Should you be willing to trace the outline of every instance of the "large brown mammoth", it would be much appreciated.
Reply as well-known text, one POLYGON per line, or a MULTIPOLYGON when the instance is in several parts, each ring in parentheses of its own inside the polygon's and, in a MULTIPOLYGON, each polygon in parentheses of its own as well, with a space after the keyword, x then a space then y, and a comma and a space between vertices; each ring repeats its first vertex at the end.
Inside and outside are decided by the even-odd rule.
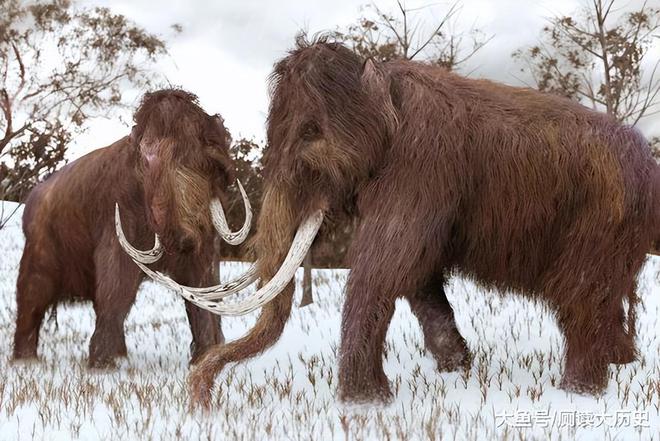
POLYGON ((240 313, 264 306, 255 327, 242 339, 209 349, 189 378, 193 401, 208 406, 213 379, 226 364, 256 355, 277 341, 290 314, 293 290, 292 276, 322 225, 342 216, 353 216, 359 221, 346 265, 351 268, 343 311, 339 377, 340 398, 359 401, 390 397, 391 391, 382 364, 384 339, 398 296, 406 296, 423 329, 426 344, 441 369, 456 369, 468 356, 465 341, 457 330, 453 311, 443 289, 446 278, 455 271, 490 287, 514 291, 543 301, 551 307, 566 338, 565 366, 561 386, 567 390, 597 393, 606 386, 608 364, 628 362, 635 358, 634 336, 635 284, 637 274, 654 240, 660 237, 660 171, 651 156, 646 140, 632 127, 623 126, 610 117, 560 97, 483 80, 466 79, 437 66, 408 61, 366 62, 342 45, 320 40, 309 44, 301 39, 297 48, 275 66, 268 126, 268 147, 264 159, 265 189, 255 245, 257 264, 228 290, 260 278, 262 288, 241 303, 219 302, 219 293, 197 293, 178 287, 179 293, 220 314, 240 313), (626 317, 623 303, 628 299, 631 313, 626 317))
MULTIPOLYGON (((132 257, 143 263, 148 263, 190 285, 205 286, 212 282, 212 263, 216 261, 214 244, 215 234, 211 212, 223 219, 221 203, 234 170, 229 155, 229 136, 219 116, 209 116, 199 107, 195 96, 182 90, 162 90, 145 95, 135 115, 135 125, 130 135, 105 148, 99 149, 71 163, 34 188, 27 200, 23 220, 26 243, 20 266, 17 288, 17 320, 14 344, 14 359, 36 357, 40 325, 47 307, 69 298, 92 300, 96 314, 96 327, 90 342, 89 364, 95 367, 108 366, 116 356, 125 356, 124 321, 135 299, 138 287, 144 275, 122 250, 115 236, 115 202, 120 206, 125 235, 138 247, 153 248, 149 251, 130 250, 132 257)), ((186 309, 193 336, 193 362, 210 346, 224 341, 217 317, 187 302, 186 309)), ((226 240, 236 243, 245 238, 250 222, 249 206, 245 224, 237 238, 222 222, 216 222, 219 232, 226 240)))

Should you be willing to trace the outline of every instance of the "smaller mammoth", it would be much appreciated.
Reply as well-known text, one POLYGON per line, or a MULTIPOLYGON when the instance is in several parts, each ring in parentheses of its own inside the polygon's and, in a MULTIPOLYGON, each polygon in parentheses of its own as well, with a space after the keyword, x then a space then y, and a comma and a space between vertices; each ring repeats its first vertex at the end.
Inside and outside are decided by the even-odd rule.
MULTIPOLYGON (((150 251, 132 250, 132 257, 171 275, 191 286, 205 286, 212 282, 212 264, 216 262, 215 229, 228 241, 239 244, 249 232, 251 213, 246 197, 246 221, 239 233, 229 231, 222 212, 222 201, 232 176, 232 164, 229 154, 230 137, 220 116, 209 116, 200 108, 194 95, 182 90, 170 89, 146 94, 134 116, 135 124, 131 134, 106 147, 92 152, 69 164, 33 189, 26 202, 23 220, 26 243, 21 261, 17 286, 17 315, 13 358, 20 359, 36 357, 40 326, 47 308, 67 299, 92 300, 96 316, 96 326, 90 342, 89 365, 96 368, 111 365, 115 357, 127 355, 124 333, 124 321, 135 300, 137 291, 144 274, 122 250, 115 236, 115 203, 120 207, 125 234, 133 243, 150 251)), ((192 354, 193 363, 210 346, 224 341, 219 321, 211 314, 186 301, 186 309, 193 337, 192 354)))

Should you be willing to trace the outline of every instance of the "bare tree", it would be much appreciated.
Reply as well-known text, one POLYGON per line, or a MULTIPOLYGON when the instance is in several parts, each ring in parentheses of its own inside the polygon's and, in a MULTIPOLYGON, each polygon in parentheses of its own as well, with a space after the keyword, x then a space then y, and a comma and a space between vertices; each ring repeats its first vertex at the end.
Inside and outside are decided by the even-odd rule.
MULTIPOLYGON (((38 180, 52 172, 63 162, 66 150, 73 136, 81 132, 88 118, 101 115, 106 116, 124 104, 122 91, 132 88, 142 89, 152 85, 155 76, 150 69, 157 57, 166 53, 164 41, 134 25, 122 15, 115 14, 105 8, 80 8, 72 0, 0 0, 0 199, 20 201, 38 180)), ((0 227, 6 222, 7 212, 0 221, 0 227)))
POLYGON ((403 2, 398 0, 395 12, 385 12, 373 4, 363 7, 363 16, 359 18, 356 24, 351 25, 344 31, 337 31, 334 36, 351 45, 354 50, 365 58, 373 58, 379 61, 386 61, 395 59, 422 60, 454 70, 469 59, 491 39, 484 36, 482 32, 474 27, 463 33, 454 33, 450 30, 461 9, 460 2, 453 3, 440 18, 431 22, 427 19, 434 13, 432 5, 419 8, 407 8, 403 2))
POLYGON ((590 0, 575 17, 565 16, 552 17, 543 29, 539 43, 531 47, 517 50, 512 56, 524 65, 522 71, 530 72, 539 90, 557 93, 580 101, 596 109, 602 110, 615 117, 620 121, 633 125, 637 124, 641 118, 660 112, 660 60, 649 60, 648 55, 653 45, 658 43, 655 33, 660 29, 660 10, 644 2, 638 10, 626 12, 616 8, 617 0, 590 0), (644 71, 645 64, 649 68, 644 71))

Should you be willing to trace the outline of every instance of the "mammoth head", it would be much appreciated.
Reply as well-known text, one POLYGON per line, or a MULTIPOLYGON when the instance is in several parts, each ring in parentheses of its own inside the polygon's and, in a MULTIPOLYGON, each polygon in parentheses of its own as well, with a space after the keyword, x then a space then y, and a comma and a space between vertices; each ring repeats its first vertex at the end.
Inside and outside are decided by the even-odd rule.
POLYGON ((309 44, 300 36, 298 40, 297 48, 277 64, 271 77, 271 103, 268 121, 268 147, 264 156, 264 170, 267 186, 281 184, 295 190, 305 188, 291 198, 297 206, 296 211, 308 214, 316 208, 326 207, 331 210, 350 210, 350 202, 356 186, 367 178, 381 160, 397 120, 391 100, 387 81, 381 74, 377 65, 370 60, 365 61, 343 45, 322 40, 309 44))
MULTIPOLYGON (((209 116, 200 108, 194 95, 181 90, 162 90, 146 94, 134 117, 135 123, 130 136, 136 155, 136 166, 143 183, 146 217, 150 226, 159 238, 165 250, 173 252, 198 252, 212 232, 215 224, 221 234, 229 241, 237 242, 236 234, 229 231, 220 202, 225 198, 225 192, 232 179, 232 163, 229 156, 230 137, 220 116, 209 116)), ((244 239, 246 232, 239 239, 244 239)))

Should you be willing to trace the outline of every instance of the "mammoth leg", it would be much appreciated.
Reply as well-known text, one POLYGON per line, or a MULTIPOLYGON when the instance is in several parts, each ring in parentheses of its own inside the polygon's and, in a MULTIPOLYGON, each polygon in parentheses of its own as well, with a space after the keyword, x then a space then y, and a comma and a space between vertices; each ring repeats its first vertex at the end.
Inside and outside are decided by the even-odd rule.
MULTIPOLYGON (((196 364, 207 349, 216 344, 222 344, 225 342, 221 327, 221 321, 219 317, 188 302, 185 302, 187 315, 191 329, 193 338, 191 344, 191 364, 196 364)), ((205 285, 200 284, 200 286, 209 286, 205 285)))
MULTIPOLYGON (((597 394, 604 390, 607 384, 608 357, 605 338, 601 328, 603 319, 602 309, 598 310, 598 305, 592 305, 585 301, 572 305, 562 305, 558 312, 558 320, 565 337, 565 366, 560 388, 571 392, 597 394)), ((589 295, 587 292, 581 295, 589 295)))
POLYGON ((142 276, 140 271, 127 256, 122 255, 118 245, 111 247, 98 247, 102 250, 95 256, 96 270, 96 289, 94 297, 94 308, 96 315, 95 330, 90 340, 88 364, 92 368, 104 368, 114 366, 114 358, 128 355, 125 340, 124 322, 135 300, 142 276))
MULTIPOLYGON (((393 217, 397 211, 406 212, 412 210, 404 206, 380 208, 386 211, 366 216, 363 220, 352 243, 349 258, 349 265, 352 269, 348 280, 342 316, 339 375, 339 396, 341 400, 357 402, 387 400, 391 397, 390 386, 383 369, 383 361, 385 337, 395 308, 395 299, 400 296, 407 297, 420 289, 439 267, 440 256, 428 250, 444 248, 436 242, 446 234, 436 234, 431 227, 413 224, 412 220, 407 222, 393 217)), ((418 218, 421 223, 434 216, 422 213, 418 218)))
MULTIPOLYGON (((636 360, 637 356, 635 341, 636 330, 635 313, 637 298, 635 293, 636 289, 636 284, 634 278, 627 277, 629 280, 623 280, 622 292, 628 299, 628 315, 624 310, 622 301, 613 301, 610 310, 605 312, 609 323, 608 335, 609 347, 609 363, 620 364, 630 363, 636 360)), ((612 291, 612 294, 618 294, 612 291)), ((606 304, 603 308, 607 308, 606 304)))
POLYGON ((353 267, 347 289, 342 315, 339 378, 339 396, 341 400, 354 402, 389 401, 392 396, 389 383, 383 369, 384 344, 388 327, 395 309, 396 292, 380 284, 364 284, 366 277, 362 276, 363 272, 353 267))
MULTIPOLYGON (((221 328, 221 318, 196 306, 189 302, 185 301, 186 311, 192 335, 191 350, 191 364, 197 363, 206 350, 214 345, 224 343, 224 338, 221 328)), ((173 271, 174 278, 182 284, 197 287, 211 286, 217 284, 218 280, 214 280, 211 264, 197 262, 194 264, 182 266, 178 265, 177 271, 173 271)))
POLYGON ((611 253, 614 260, 612 268, 609 272, 611 276, 609 310, 607 302, 604 306, 609 325, 609 332, 606 339, 610 342, 609 354, 609 362, 617 364, 623 364, 635 361, 638 355, 635 341, 636 335, 636 314, 637 304, 639 300, 636 293, 637 289, 637 276, 646 258, 647 246, 642 238, 637 237, 637 231, 619 234, 619 237, 629 236, 623 243, 632 244, 637 244, 636 248, 630 249, 623 253, 611 253), (623 307, 623 298, 627 298, 628 308, 627 314, 623 307))
POLYGON ((423 288, 416 293, 408 297, 411 309, 419 321, 423 331, 425 345, 436 360, 439 372, 447 372, 470 368, 471 355, 464 339, 457 329, 453 310, 445 294, 444 288, 445 278, 441 276, 434 276, 423 288))
MULTIPOLYGON (((592 268, 575 268, 574 272, 581 277, 563 276, 560 280, 557 292, 561 293, 557 310, 558 324, 565 337, 565 365, 560 387, 565 390, 578 393, 598 394, 604 390, 608 381, 608 368, 611 354, 612 312, 621 307, 621 295, 611 296, 610 284, 617 278, 592 268)), ((620 314, 615 314, 616 319, 620 318, 620 314)))
POLYGON ((607 387, 609 362, 635 357, 634 343, 635 279, 645 257, 646 247, 636 228, 629 227, 628 220, 634 225, 636 221, 630 218, 619 225, 603 222, 596 229, 592 212, 585 212, 584 217, 579 219, 568 232, 568 237, 580 239, 567 241, 555 261, 544 276, 544 298, 554 300, 558 324, 565 337, 565 365, 560 387, 568 391, 580 393, 599 394, 607 387), (629 317, 629 333, 624 329, 625 315, 623 308, 623 297, 628 296, 632 308, 629 317), (619 244, 618 248, 613 249, 612 244, 619 244))
POLYGON ((609 362, 615 364, 625 364, 633 362, 636 358, 636 350, 634 340, 634 333, 630 330, 625 330, 626 319, 623 307, 618 307, 608 314, 609 321, 608 338, 610 345, 608 349, 609 355, 609 362))
POLYGON ((14 342, 13 359, 37 358, 39 333, 45 312, 55 299, 59 288, 59 281, 54 278, 52 274, 56 274, 56 271, 49 271, 41 265, 34 263, 33 254, 35 250, 28 244, 25 249, 21 262, 17 284, 17 315, 14 342))
MULTIPOLYGON (((561 387, 580 392, 590 392, 597 393, 607 386, 607 363, 623 364, 633 362, 638 357, 635 343, 636 327, 635 313, 637 304, 636 287, 636 276, 645 258, 645 249, 614 253, 602 253, 610 258, 600 262, 600 269, 590 278, 595 282, 579 284, 593 287, 590 292, 584 291, 582 295, 585 309, 568 314, 567 323, 562 326, 567 336, 566 368, 561 387), (571 316, 579 316, 588 323, 581 325, 588 330, 572 338, 574 347, 578 348, 571 352, 568 335, 575 333, 570 328, 575 319, 571 316), (585 355, 588 359, 581 368, 575 365, 580 362, 580 354, 570 355, 581 351, 580 345, 588 347, 585 355), (624 297, 628 300, 628 311, 627 315, 623 305, 624 297)), ((629 243, 640 242, 630 238, 629 243)), ((560 312, 560 324, 562 315, 560 312)))

